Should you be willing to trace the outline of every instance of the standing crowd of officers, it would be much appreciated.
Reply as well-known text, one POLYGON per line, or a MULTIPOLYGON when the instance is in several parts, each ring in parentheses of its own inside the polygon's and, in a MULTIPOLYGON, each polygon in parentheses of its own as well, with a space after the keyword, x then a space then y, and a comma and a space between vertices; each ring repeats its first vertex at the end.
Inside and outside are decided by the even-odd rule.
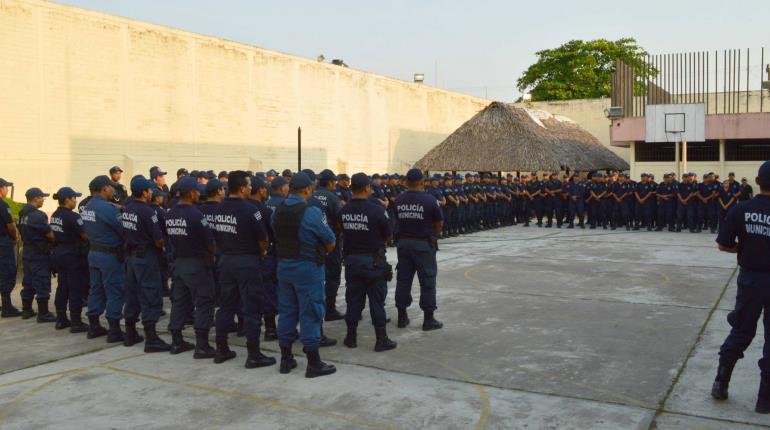
MULTIPOLYGON (((695 234, 704 230, 715 233, 725 218, 728 210, 738 202, 750 199, 754 191, 745 178, 739 183, 732 172, 723 183, 714 173, 703 174, 701 182, 695 173, 684 173, 681 183, 673 172, 665 174, 662 182, 657 183, 652 174, 642 173, 640 181, 633 181, 627 173, 612 172, 608 173, 596 172, 585 176, 577 174, 563 176, 560 180, 558 173, 533 173, 529 175, 515 176, 511 174, 505 176, 488 173, 431 175, 426 191, 435 196, 443 210, 445 221, 442 238, 505 226, 521 224, 527 228, 533 220, 538 227, 613 229, 624 226, 626 230, 649 230, 679 232, 686 229, 695 234)), ((399 192, 398 175, 383 187, 383 197, 390 198, 399 192)))
MULTIPOLYGON (((1 316, 55 323, 55 328, 129 346, 144 343, 144 351, 177 354, 193 350, 193 357, 221 363, 237 356, 228 346, 228 333, 236 332, 247 339, 246 369, 276 365, 276 359, 260 352, 260 337, 264 325, 264 341, 278 341, 281 350, 280 373, 288 373, 297 366, 291 346, 298 339, 308 360, 306 378, 334 374, 335 367, 321 361, 318 348, 336 345, 337 341, 324 335, 323 322, 344 320, 347 327, 344 346, 357 348, 357 328, 368 299, 377 353, 397 347, 387 334, 387 317, 384 304, 393 271, 386 259, 386 249, 396 238, 398 258, 395 298, 400 329, 410 324, 407 309, 412 303, 412 283, 416 273, 420 284, 420 306, 424 314, 422 329, 429 332, 444 325, 433 316, 436 309, 437 239, 443 229, 443 213, 437 200, 424 191, 423 173, 413 168, 403 178, 398 195, 383 192, 382 177, 363 174, 337 176, 328 168, 317 175, 312 170, 257 173, 245 171, 219 172, 178 170, 176 183, 167 187, 165 171, 152 167, 148 178, 139 174, 130 179, 129 191, 120 183, 123 171, 115 165, 107 175, 96 176, 89 184, 90 195, 78 203, 82 194, 65 186, 52 195, 59 205, 50 218, 41 209, 49 194, 31 187, 15 224, 8 205, 0 199, 0 268, 1 316), (10 297, 16 281, 15 241, 23 241, 22 310, 15 308, 10 297), (164 291, 170 296, 169 345, 155 330, 163 311, 164 291), (344 263, 347 308, 344 314, 335 308, 344 263), (196 344, 186 342, 181 333, 185 326, 194 327, 196 344), (54 300, 55 314, 49 311, 52 277, 59 279, 54 300), (215 347, 208 344, 211 328, 215 330, 215 347), (108 327, 101 326, 100 315, 105 314, 108 327), (84 306, 88 322, 81 320, 84 306), (136 328, 141 321, 143 334, 136 328)), ((6 197, 13 184, 0 178, 0 197, 6 197)))

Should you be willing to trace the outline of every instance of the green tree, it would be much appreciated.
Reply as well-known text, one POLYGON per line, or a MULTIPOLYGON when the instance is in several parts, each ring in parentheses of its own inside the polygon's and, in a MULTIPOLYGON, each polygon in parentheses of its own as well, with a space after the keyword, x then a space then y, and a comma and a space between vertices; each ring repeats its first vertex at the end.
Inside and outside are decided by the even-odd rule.
POLYGON ((615 41, 600 39, 588 41, 572 40, 554 49, 548 49, 537 52, 538 60, 527 69, 517 81, 517 85, 520 91, 530 93, 533 101, 563 100, 589 98, 609 97, 611 93, 612 74, 616 60, 620 59, 633 68, 643 70, 644 58, 648 53, 638 45, 634 38, 622 38, 615 41))

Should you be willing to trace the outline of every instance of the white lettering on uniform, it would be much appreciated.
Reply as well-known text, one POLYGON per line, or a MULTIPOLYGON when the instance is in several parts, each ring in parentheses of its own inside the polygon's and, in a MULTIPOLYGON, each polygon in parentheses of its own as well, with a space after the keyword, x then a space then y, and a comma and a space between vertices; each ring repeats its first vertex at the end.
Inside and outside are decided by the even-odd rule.
POLYGON ((404 204, 397 206, 398 219, 417 219, 421 220, 424 219, 424 207, 420 204, 404 204))
POLYGON ((96 222, 96 215, 95 211, 84 209, 81 212, 81 216, 84 221, 91 222, 96 222))
POLYGON ((138 218, 136 214, 132 213, 122 213, 122 224, 123 228, 127 230, 138 231, 137 222, 138 224, 138 218))
POLYGON ((214 229, 218 232, 234 234, 237 234, 237 218, 233 215, 229 215, 217 214, 215 217, 214 229))

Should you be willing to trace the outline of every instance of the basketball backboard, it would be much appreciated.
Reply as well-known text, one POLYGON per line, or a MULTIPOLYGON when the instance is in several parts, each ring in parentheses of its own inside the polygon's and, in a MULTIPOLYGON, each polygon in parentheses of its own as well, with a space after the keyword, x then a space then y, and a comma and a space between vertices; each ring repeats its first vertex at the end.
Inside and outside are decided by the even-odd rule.
POLYGON ((646 142, 701 142, 705 141, 705 106, 702 102, 694 104, 672 104, 650 105, 646 106, 646 142))

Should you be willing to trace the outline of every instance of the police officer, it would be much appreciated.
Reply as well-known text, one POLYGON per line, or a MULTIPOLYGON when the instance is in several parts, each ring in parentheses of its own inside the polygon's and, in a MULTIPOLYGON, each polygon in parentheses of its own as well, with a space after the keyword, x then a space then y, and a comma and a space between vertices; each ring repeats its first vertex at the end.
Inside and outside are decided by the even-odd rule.
POLYGON ((124 339, 120 331, 106 331, 99 322, 100 315, 104 312, 111 327, 119 327, 124 302, 125 260, 123 249, 123 235, 121 215, 117 207, 111 203, 114 191, 113 184, 109 177, 104 175, 95 177, 88 186, 92 193, 92 198, 80 211, 89 240, 89 250, 88 259, 90 279, 90 290, 88 300, 88 308, 89 328, 87 336, 90 339, 106 335, 108 343, 122 342, 124 339))
POLYGON ((112 202, 120 206, 124 206, 128 197, 128 194, 124 186, 120 182, 122 177, 123 171, 119 166, 113 166, 109 171, 110 178, 114 184, 113 186, 115 191, 114 190, 113 198, 112 202))
MULTIPOLYGON (((770 216, 770 161, 765 161, 759 168, 756 181, 760 188, 760 194, 755 198, 738 204, 727 214, 727 219, 716 240, 721 251, 736 253, 740 270, 737 280, 738 288, 735 309, 726 317, 732 329, 720 349, 719 366, 711 394, 715 399, 724 400, 728 398, 728 387, 734 367, 754 338, 758 321, 764 309, 764 333, 770 333, 770 320, 766 313, 770 306, 770 216)), ((770 413, 770 342, 766 334, 762 358, 759 362, 761 373, 761 380, 755 411, 764 414, 770 413)))
MULTIPOLYGON (((341 207, 339 199, 334 192, 336 175, 329 169, 325 169, 318 174, 318 187, 314 192, 310 203, 319 208, 325 215, 328 226, 337 236, 336 242, 339 242, 340 227, 339 222, 339 215, 341 207)), ((341 280, 341 269, 342 261, 341 250, 339 245, 325 256, 325 286, 326 306, 325 321, 336 321, 345 318, 336 308, 336 300, 341 280)), ((382 187, 382 198, 386 200, 384 207, 388 207, 386 190, 382 187)))
MULTIPOLYGON (((264 227, 268 235, 268 245, 267 252, 260 265, 264 291, 263 306, 262 310, 265 328, 264 341, 271 341, 277 340, 277 328, 276 324, 277 306, 277 278, 276 274, 277 266, 277 260, 275 256, 274 241, 274 236, 270 222, 273 213, 273 209, 265 204, 268 196, 267 185, 258 175, 252 178, 252 190, 249 202, 259 210, 264 227)), ((280 181, 284 181, 281 177, 280 181)))
POLYGON ((536 172, 531 172, 531 179, 529 183, 528 190, 529 197, 537 220, 537 226, 542 227, 543 226, 542 222, 545 210, 544 203, 546 196, 545 184, 539 180, 536 172))
POLYGON ((736 194, 736 187, 732 187, 729 182, 725 181, 722 185, 722 187, 719 192, 719 195, 717 200, 719 205, 719 230, 722 230, 730 209, 737 203, 736 194))
POLYGON ((298 365, 292 354, 292 343, 299 337, 308 360, 305 377, 311 378, 335 373, 336 368, 321 361, 319 353, 321 338, 321 326, 325 312, 324 270, 323 265, 327 255, 335 248, 335 234, 329 227, 321 210, 307 202, 313 197, 312 180, 305 173, 299 173, 291 177, 289 195, 277 208, 273 216, 273 226, 276 242, 276 254, 278 258, 278 305, 279 309, 278 332, 281 357, 280 373, 288 373, 298 365), (296 327, 299 322, 300 328, 299 336, 296 327))
POLYGON ((675 187, 672 181, 671 175, 667 173, 668 174, 664 174, 664 181, 657 187, 656 197, 658 201, 658 206, 657 217, 658 221, 656 231, 662 231, 667 225, 670 232, 675 232, 675 187))
POLYGON ((179 197, 178 185, 180 180, 184 177, 191 175, 186 168, 181 168, 177 170, 176 175, 177 180, 170 186, 169 197, 169 202, 167 202, 170 207, 171 200, 179 197))
MULTIPOLYGON (((650 175, 646 173, 641 173, 641 180, 637 185, 634 194, 636 199, 637 219, 641 220, 641 225, 647 228, 647 232, 652 230, 652 214, 653 216, 652 199, 655 194, 653 187, 651 183, 650 175)), ((633 230, 639 230, 638 224, 633 230)))
POLYGON ((684 174, 683 173, 682 181, 678 185, 676 193, 678 205, 677 208, 677 213, 678 223, 676 231, 680 232, 683 227, 688 229, 691 233, 695 233, 695 214, 696 210, 694 201, 695 197, 695 187, 692 182, 692 177, 689 172, 684 174))
POLYGON ((572 182, 566 186, 566 190, 569 199, 568 204, 568 219, 569 223, 567 228, 574 228, 574 223, 576 217, 578 221, 578 225, 581 229, 585 228, 584 222, 585 214, 585 203, 586 185, 579 174, 573 174, 572 182))
POLYGON ((32 308, 32 304, 36 297, 38 306, 37 323, 56 322, 55 316, 47 309, 51 290, 51 276, 50 257, 51 245, 54 241, 54 236, 49 224, 47 215, 40 210, 45 200, 49 195, 38 188, 31 188, 25 194, 27 204, 19 211, 19 229, 23 243, 23 288, 21 292, 22 306, 21 319, 27 319, 36 315, 32 308))
MULTIPOLYGON (((162 171, 158 166, 153 166, 150 170, 150 177, 151 181, 155 183, 158 188, 168 194, 169 189, 166 183, 165 177, 168 172, 162 171)), ((199 177, 203 174, 205 178, 205 172, 199 172, 199 177)))
POLYGON ((604 215, 605 215, 603 203, 603 199, 607 197, 607 189, 604 180, 604 174, 600 172, 597 172, 592 175, 592 181, 588 188, 588 201, 591 210, 590 219, 590 229, 596 229, 597 225, 601 226, 605 231, 607 228, 607 222, 604 215))
POLYGON ((227 335, 240 299, 244 321, 244 330, 247 342, 248 356, 245 365, 246 369, 269 366, 276 363, 275 358, 263 355, 260 350, 260 334, 264 291, 261 273, 261 259, 265 256, 268 246, 268 235, 262 220, 263 215, 259 210, 245 200, 251 193, 251 177, 246 171, 234 171, 229 173, 228 184, 228 196, 217 208, 215 214, 216 232, 215 237, 217 246, 222 254, 218 266, 221 292, 220 297, 220 307, 216 314, 216 350, 215 363, 221 363, 235 357, 235 353, 229 349, 227 335))
POLYGON ((200 194, 199 187, 194 178, 185 175, 177 183, 177 191, 180 195, 179 203, 166 215, 166 229, 169 241, 174 250, 173 281, 173 298, 168 328, 172 336, 170 354, 177 354, 195 348, 194 359, 214 358, 216 352, 210 345, 208 340, 210 329, 213 323, 215 300, 213 272, 210 268, 215 260, 215 246, 213 234, 208 224, 206 217, 197 207, 200 194), (197 342, 194 346, 183 339, 182 331, 187 315, 194 313, 194 328, 197 342))
POLYGON ((747 178, 743 177, 739 186, 739 192, 741 193, 737 194, 738 201, 745 201, 751 199, 754 195, 753 189, 750 184, 748 184, 747 178))
MULTIPOLYGON (((127 254, 126 264, 125 305, 124 313, 126 328, 124 339, 124 346, 131 346, 145 340, 137 333, 136 324, 141 314, 142 322, 146 339, 144 348, 145 353, 170 351, 170 346, 156 334, 156 325, 162 310, 162 283, 161 260, 164 249, 160 221, 157 214, 150 204, 155 184, 140 174, 131 179, 130 186, 133 199, 126 207, 122 215, 123 234, 125 238, 127 254)), ((121 333, 117 320, 110 320, 110 332, 121 333)))
POLYGON ((69 327, 71 333, 87 332, 88 326, 82 322, 81 315, 84 299, 88 289, 88 239, 81 216, 73 210, 76 206, 76 199, 83 195, 66 186, 58 190, 53 196, 59 203, 59 208, 51 215, 50 223, 55 239, 55 245, 53 249, 51 263, 57 273, 58 284, 55 296, 55 304, 57 321, 55 329, 63 329, 69 327), (67 317, 67 310, 69 306, 71 322, 67 317))
POLYGON ((410 323, 406 309, 412 304, 411 288, 414 276, 417 272, 420 285, 420 307, 424 313, 423 331, 441 329, 444 325, 433 317, 437 307, 436 300, 436 278, 437 272, 436 253, 438 249, 436 241, 442 230, 443 219, 440 207, 437 202, 424 192, 424 180, 422 172, 418 169, 410 169, 407 174, 407 182, 408 190, 396 199, 396 209, 400 235, 397 247, 398 260, 395 299, 398 312, 398 328, 404 328, 410 323))
POLYGON ((11 294, 15 286, 17 269, 16 264, 15 243, 18 239, 16 226, 15 226, 10 208, 3 199, 7 197, 9 188, 14 184, 0 177, 0 293, 2 308, 0 311, 0 317, 5 318, 21 316, 21 312, 16 308, 12 304, 11 294))
POLYGON ((337 185, 335 190, 335 194, 337 195, 340 200, 342 206, 343 206, 352 199, 352 194, 350 188, 350 177, 344 173, 340 173, 337 178, 337 185))
POLYGON ((392 276, 392 269, 387 262, 385 246, 392 234, 388 212, 380 206, 368 200, 371 190, 370 179, 363 173, 356 173, 351 179, 353 198, 341 211, 340 215, 344 241, 346 292, 347 309, 346 314, 347 334, 343 343, 350 348, 357 347, 357 327, 368 296, 370 312, 376 336, 375 351, 379 352, 394 349, 397 344, 388 338, 386 328, 386 316, 384 306, 388 281, 392 276))
POLYGON ((281 176, 277 176, 271 183, 270 186, 269 197, 266 203, 266 206, 271 209, 274 213, 278 206, 288 195, 289 186, 287 181, 281 176))

